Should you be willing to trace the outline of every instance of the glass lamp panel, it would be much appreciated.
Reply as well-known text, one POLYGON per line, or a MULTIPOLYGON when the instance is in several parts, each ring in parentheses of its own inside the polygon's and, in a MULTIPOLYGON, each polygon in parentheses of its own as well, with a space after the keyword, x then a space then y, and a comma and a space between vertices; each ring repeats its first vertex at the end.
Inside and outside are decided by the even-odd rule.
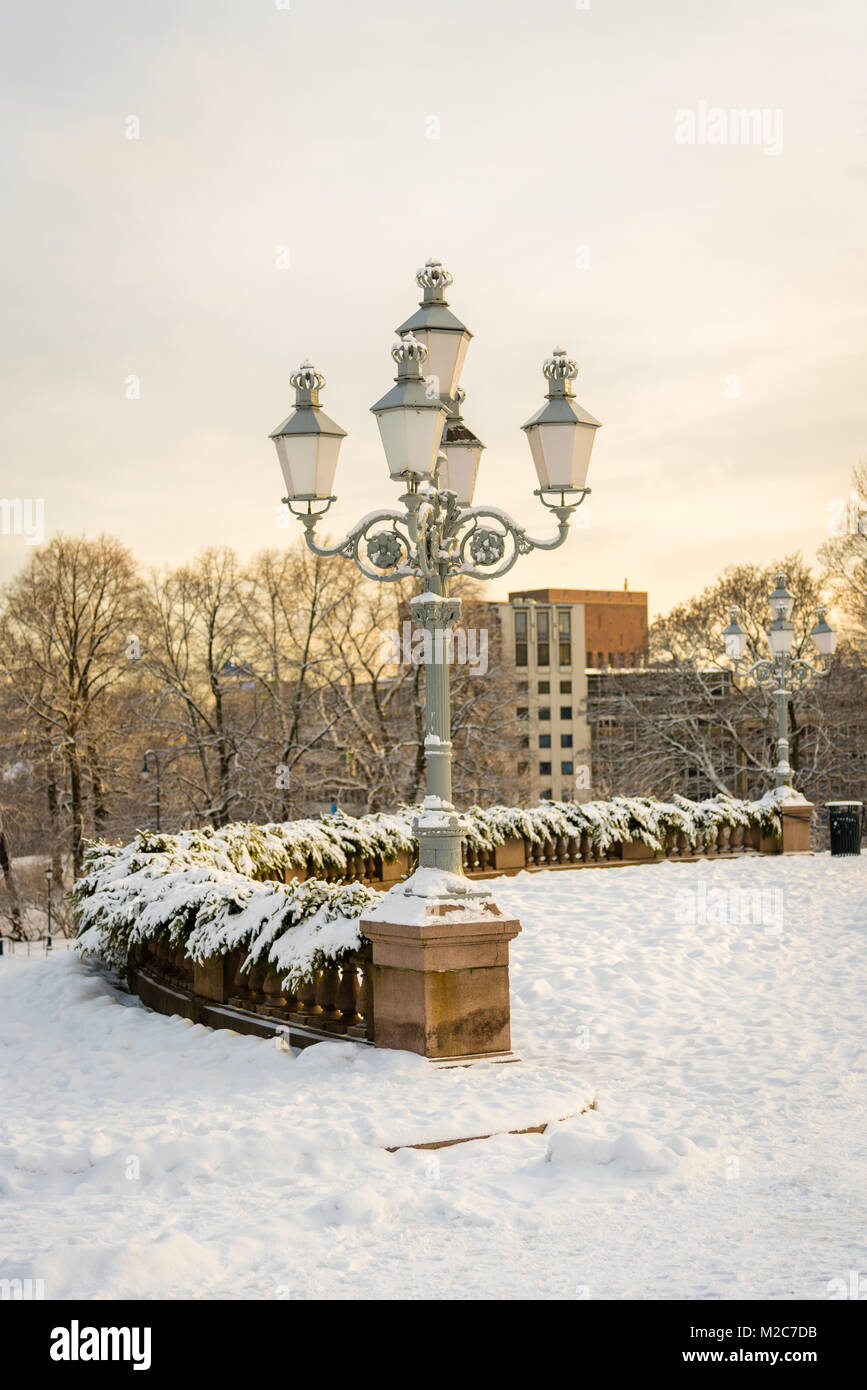
POLYGON ((279 435, 274 441, 284 480, 288 498, 315 496, 316 467, 318 452, 318 435, 279 435))
POLYGON ((340 449, 343 441, 342 436, 320 435, 316 468, 316 481, 315 494, 317 498, 326 498, 333 495, 334 482, 340 449))
POLYGON ((596 427, 573 423, 544 423, 528 431, 533 458, 541 487, 571 489, 579 489, 585 486, 596 427))
POLYGON ((747 641, 747 635, 745 631, 741 633, 725 633, 725 652, 728 659, 737 661, 742 657, 746 649, 747 641))
POLYGON ((778 622, 773 624, 768 633, 768 640, 771 651, 774 656, 788 654, 791 650, 794 638, 794 629, 792 625, 787 623, 783 624, 778 622))
POLYGON ((837 641, 837 633, 825 623, 824 627, 817 626, 811 633, 814 643, 821 655, 826 656, 833 655, 836 649, 837 641))
POLYGON ((424 477, 432 476, 442 436, 445 411, 426 408, 404 407, 385 411, 376 416, 391 476, 398 477, 408 472, 424 477))
POLYGON ((441 396, 453 397, 459 381, 469 342, 468 334, 433 328, 415 330, 415 337, 428 348, 428 356, 424 365, 424 374, 426 378, 435 377, 439 384, 439 392, 441 396))
POLYGON ((441 464, 439 476, 441 488, 454 492, 462 505, 469 506, 472 502, 482 450, 480 445, 452 445, 443 445, 442 450, 446 458, 445 464, 441 464))

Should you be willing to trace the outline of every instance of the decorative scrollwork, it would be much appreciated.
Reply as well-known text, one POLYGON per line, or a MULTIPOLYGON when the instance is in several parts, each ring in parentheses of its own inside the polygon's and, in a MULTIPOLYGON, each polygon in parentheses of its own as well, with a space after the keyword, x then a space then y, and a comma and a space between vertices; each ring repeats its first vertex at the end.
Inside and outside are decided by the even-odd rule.
POLYGON ((554 549, 562 545, 568 534, 571 515, 585 494, 572 503, 549 506, 559 522, 556 535, 549 539, 530 538, 525 529, 497 507, 461 507, 453 492, 428 487, 425 491, 409 490, 402 498, 404 512, 382 511, 369 515, 335 546, 319 546, 313 532, 324 512, 301 514, 308 549, 321 556, 341 555, 353 561, 368 578, 389 582, 408 577, 420 578, 423 584, 439 592, 456 575, 496 580, 506 574, 521 556, 530 554, 534 549, 554 549))
POLYGON ((502 534, 490 529, 480 528, 472 533, 469 538, 468 549, 473 560, 477 565, 488 566, 496 564, 502 559, 505 552, 505 540, 502 534))
POLYGON ((376 533, 367 540, 367 554, 370 561, 377 569, 386 570, 395 568, 400 562, 406 550, 405 542, 394 532, 385 531, 376 533))

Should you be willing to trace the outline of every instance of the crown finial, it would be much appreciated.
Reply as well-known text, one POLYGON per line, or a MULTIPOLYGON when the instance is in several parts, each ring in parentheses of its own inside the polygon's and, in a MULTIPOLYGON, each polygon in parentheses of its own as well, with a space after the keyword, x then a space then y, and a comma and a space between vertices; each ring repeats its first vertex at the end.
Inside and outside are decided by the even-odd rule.
POLYGON ((429 258, 423 267, 418 270, 416 274, 417 283, 420 288, 430 290, 443 290, 453 283, 453 277, 437 258, 429 258))
POLYGON ((309 360, 305 359, 300 365, 290 376, 290 383, 296 390, 309 391, 322 389, 325 384, 325 379, 323 374, 319 372, 309 360))
POLYGON ((426 345, 415 338, 412 332, 408 332, 394 343, 391 350, 391 355, 398 365, 411 362, 417 362, 422 366, 428 355, 428 349, 426 345))
POLYGON ((542 367, 543 375, 551 382, 561 382, 574 380, 578 373, 577 363, 569 358, 565 349, 560 347, 555 347, 552 356, 545 360, 542 367))

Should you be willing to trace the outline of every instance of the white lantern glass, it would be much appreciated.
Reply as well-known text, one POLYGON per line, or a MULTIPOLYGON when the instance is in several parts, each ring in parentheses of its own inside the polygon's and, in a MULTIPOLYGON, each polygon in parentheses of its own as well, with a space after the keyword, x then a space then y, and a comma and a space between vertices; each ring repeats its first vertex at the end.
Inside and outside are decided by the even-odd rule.
POLYGON ((454 492, 460 504, 464 506, 471 506, 473 498, 483 446, 478 442, 471 445, 463 444, 443 444, 440 452, 446 457, 440 461, 439 474, 439 485, 442 489, 454 492))
POLYGON ((838 633, 822 620, 812 630, 811 635, 814 643, 821 656, 832 656, 836 650, 838 633))
POLYGON ((585 485, 597 426, 560 422, 534 425, 527 432, 529 444, 541 488, 583 489, 585 485))
POLYGON ((771 652, 775 656, 787 654, 791 652, 794 639, 794 626, 780 613, 768 632, 767 636, 771 652))
POLYGON ((747 632, 729 632, 724 634, 726 658, 730 660, 737 661, 742 658, 746 649, 747 641, 747 632))
POLYGON ((341 444, 343 437, 316 433, 307 435, 295 434, 277 436, 274 440, 289 499, 308 498, 325 499, 331 497, 341 444))
POLYGON ((464 363, 470 339, 470 334, 435 328, 425 327, 415 330, 414 337, 428 348, 428 355, 424 365, 424 374, 427 379, 434 378, 438 384, 438 395, 454 398, 464 363))
POLYGON ((439 410, 406 406, 377 413, 377 421, 391 476, 395 478, 411 473, 420 477, 431 478, 434 471, 436 456, 439 450, 446 414, 445 409, 439 410))

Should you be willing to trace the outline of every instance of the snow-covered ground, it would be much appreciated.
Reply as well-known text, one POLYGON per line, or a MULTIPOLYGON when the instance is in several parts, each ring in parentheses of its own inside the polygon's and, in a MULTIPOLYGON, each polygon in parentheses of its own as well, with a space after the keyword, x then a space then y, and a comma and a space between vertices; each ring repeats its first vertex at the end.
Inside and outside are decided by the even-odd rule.
POLYGON ((525 1059, 521 1065, 438 1071, 421 1059, 334 1042, 301 1052, 149 1013, 70 953, 0 959, 0 1276, 43 1279, 46 1297, 400 1298, 435 1297, 828 1298, 830 1282, 867 1270, 864 1205, 867 1159, 864 963, 867 952, 867 860, 818 856, 527 874, 493 883, 499 903, 522 917, 523 931, 512 946, 513 1044, 525 1059), (506 1135, 432 1152, 386 1147, 525 1127, 552 1120, 545 1134, 506 1135))

